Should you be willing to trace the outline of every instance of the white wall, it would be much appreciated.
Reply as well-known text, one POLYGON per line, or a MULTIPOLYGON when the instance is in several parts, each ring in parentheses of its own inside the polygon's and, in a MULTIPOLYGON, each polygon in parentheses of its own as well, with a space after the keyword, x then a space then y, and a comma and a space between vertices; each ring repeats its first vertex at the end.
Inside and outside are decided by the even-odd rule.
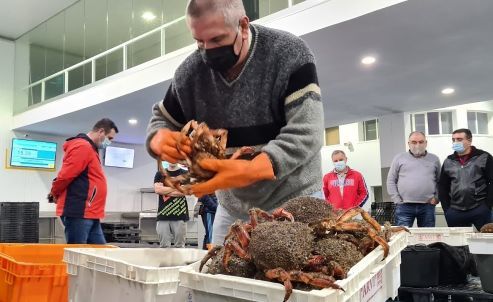
MULTIPOLYGON (((105 172, 108 184, 108 195, 106 211, 140 211, 141 207, 140 201, 141 195, 139 191, 140 188, 152 188, 153 184, 154 176, 157 170, 157 163, 147 152, 145 146, 138 145, 111 144, 118 147, 130 148, 135 149, 134 168, 130 169, 111 167, 104 167, 105 172)), ((142 194, 143 198, 143 210, 157 209, 157 195, 153 193, 142 194)))
MULTIPOLYGON (((27 170, 9 169, 7 166, 7 154, 10 149, 11 141, 12 137, 22 137, 23 133, 14 133, 10 131, 12 122, 12 118, 14 77, 14 43, 0 39, 0 73, 0 149, 2 161, 0 169, 0 181, 1 185, 0 196, 0 201, 26 202, 37 201, 41 202, 40 207, 43 211, 53 209, 53 205, 47 203, 46 196, 50 187, 51 180, 55 177, 55 172, 46 172, 27 170)), ((61 138, 36 135, 33 139, 40 139, 61 142, 61 138)), ((56 156, 61 158, 61 151, 56 156)))

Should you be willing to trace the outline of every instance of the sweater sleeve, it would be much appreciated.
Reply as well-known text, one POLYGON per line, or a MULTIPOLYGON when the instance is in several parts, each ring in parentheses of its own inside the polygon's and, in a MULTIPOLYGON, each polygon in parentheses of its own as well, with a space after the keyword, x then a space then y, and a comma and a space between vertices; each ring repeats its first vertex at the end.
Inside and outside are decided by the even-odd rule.
POLYGON ((402 198, 399 193, 397 185, 398 180, 399 176, 399 163, 398 156, 396 156, 393 161, 389 170, 389 172, 387 178, 387 191, 391 198, 391 201, 395 203, 400 203, 403 201, 402 198))
POLYGON ((162 128, 167 128, 171 130, 176 131, 183 127, 186 122, 176 91, 174 87, 174 83, 172 81, 163 100, 155 104, 152 108, 152 115, 147 127, 146 134, 146 147, 148 152, 152 157, 156 157, 150 148, 150 142, 157 131, 162 128))
POLYGON ((286 124, 282 127, 278 136, 261 149, 268 154, 273 164, 274 171, 277 178, 281 179, 290 175, 294 170, 303 165, 314 157, 316 153, 320 152, 323 142, 323 132, 324 128, 323 109, 315 65, 311 62, 303 65, 293 72, 290 76, 284 100, 284 108, 286 124))
POLYGON ((90 152, 94 152, 91 145, 88 143, 82 142, 84 143, 74 143, 68 146, 65 152, 63 160, 62 167, 52 184, 51 193, 53 196, 58 197, 62 192, 66 190, 67 186, 86 169, 89 163, 90 155, 89 157, 90 152))
POLYGON ((323 190, 324 196, 327 202, 328 200, 329 202, 329 196, 330 194, 328 186, 329 186, 328 181, 328 174, 326 174, 323 178, 323 190))

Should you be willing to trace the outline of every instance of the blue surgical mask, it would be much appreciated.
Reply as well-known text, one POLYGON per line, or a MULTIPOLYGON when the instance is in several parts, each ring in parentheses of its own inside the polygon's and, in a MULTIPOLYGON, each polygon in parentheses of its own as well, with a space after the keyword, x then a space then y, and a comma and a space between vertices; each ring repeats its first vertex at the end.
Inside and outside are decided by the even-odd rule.
POLYGON ((342 160, 341 161, 335 162, 334 161, 334 166, 336 170, 340 172, 341 171, 343 171, 346 167, 346 162, 342 160))
POLYGON ((111 142, 106 136, 103 142, 102 142, 100 147, 102 148, 100 149, 103 149, 107 147, 111 144, 111 142))
POLYGON ((452 147, 452 148, 455 152, 460 153, 464 152, 465 150, 463 143, 464 142, 453 142, 452 147))

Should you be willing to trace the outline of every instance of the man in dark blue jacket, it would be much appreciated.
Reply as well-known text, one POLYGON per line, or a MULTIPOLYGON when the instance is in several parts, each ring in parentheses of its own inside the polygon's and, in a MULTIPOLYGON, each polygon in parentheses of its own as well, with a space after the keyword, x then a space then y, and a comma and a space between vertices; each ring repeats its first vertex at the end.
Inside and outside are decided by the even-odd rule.
POLYGON ((205 233, 203 243, 203 250, 209 249, 212 241, 212 229, 216 211, 218 203, 216 196, 212 194, 213 195, 205 195, 197 201, 201 203, 199 213, 201 216, 203 224, 205 229, 205 233))

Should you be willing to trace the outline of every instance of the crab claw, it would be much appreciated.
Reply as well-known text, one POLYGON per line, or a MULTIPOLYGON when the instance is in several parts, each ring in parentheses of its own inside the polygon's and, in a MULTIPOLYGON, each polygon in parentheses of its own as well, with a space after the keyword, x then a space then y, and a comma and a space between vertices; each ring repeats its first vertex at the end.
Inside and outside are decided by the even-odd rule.
POLYGON ((275 218, 285 218, 292 222, 294 222, 294 218, 292 214, 284 209, 282 208, 278 208, 273 211, 272 216, 275 218))

